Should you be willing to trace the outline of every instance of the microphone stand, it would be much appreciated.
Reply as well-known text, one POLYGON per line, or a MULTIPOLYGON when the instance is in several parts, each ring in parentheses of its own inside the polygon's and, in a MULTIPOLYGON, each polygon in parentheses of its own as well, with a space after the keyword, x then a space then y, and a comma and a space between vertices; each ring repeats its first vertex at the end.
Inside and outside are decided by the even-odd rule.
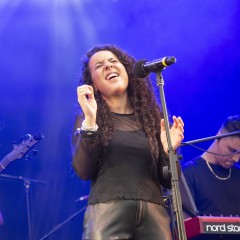
MULTIPOLYGON (((168 146, 169 152, 170 170, 172 186, 172 196, 173 210, 174 214, 172 215, 176 217, 177 226, 178 240, 187 240, 183 217, 181 197, 179 187, 179 182, 177 170, 177 163, 178 159, 177 155, 172 146, 170 135, 170 131, 166 103, 165 99, 164 88, 163 89, 164 82, 162 74, 162 71, 166 68, 164 68, 156 72, 156 82, 159 89, 163 113, 167 139, 168 146)), ((175 238, 174 231, 173 233, 173 238, 175 238)), ((175 224, 174 219, 173 220, 173 224, 175 224)))
POLYGON ((11 180, 15 180, 22 181, 24 185, 26 199, 27 211, 28 229, 28 238, 29 240, 33 240, 32 233, 32 215, 31 210, 30 193, 30 189, 31 183, 40 184, 46 184, 46 182, 36 180, 22 177, 23 176, 15 176, 4 174, 0 174, 0 177, 6 178, 11 180))
POLYGON ((227 137, 235 135, 240 134, 240 131, 234 131, 236 132, 231 132, 219 135, 208 137, 194 140, 186 142, 182 142, 180 145, 181 146, 191 145, 197 143, 208 141, 218 139, 227 137))

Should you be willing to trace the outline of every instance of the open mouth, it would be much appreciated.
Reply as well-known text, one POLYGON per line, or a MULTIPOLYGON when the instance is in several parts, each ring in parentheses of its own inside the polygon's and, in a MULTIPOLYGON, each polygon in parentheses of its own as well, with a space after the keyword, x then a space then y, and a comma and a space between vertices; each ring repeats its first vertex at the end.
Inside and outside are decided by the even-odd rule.
POLYGON ((113 78, 119 77, 119 74, 115 73, 111 73, 107 75, 105 79, 108 80, 115 79, 113 78))

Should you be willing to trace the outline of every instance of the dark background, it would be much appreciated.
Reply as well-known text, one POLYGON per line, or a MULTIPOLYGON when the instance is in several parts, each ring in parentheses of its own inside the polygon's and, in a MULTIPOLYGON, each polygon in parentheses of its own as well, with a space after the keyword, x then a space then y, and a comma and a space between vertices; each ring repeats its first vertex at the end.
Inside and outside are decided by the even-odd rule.
MULTIPOLYGON (((0 160, 13 150, 12 144, 28 133, 42 132, 46 137, 37 144, 38 153, 35 157, 30 150, 28 162, 22 159, 13 162, 1 173, 7 175, 45 182, 48 184, 39 184, 30 181, 30 193, 33 240, 38 240, 62 222, 85 206, 87 201, 75 202, 76 198, 89 194, 89 182, 81 181, 71 170, 70 138, 76 103, 76 89, 80 68, 80 60, 83 54, 95 44, 113 43, 126 50, 137 59, 146 59, 151 60, 167 56, 175 56, 178 62, 164 71, 165 89, 166 100, 169 114, 180 115, 185 123, 185 141, 215 135, 223 121, 230 115, 239 114, 239 79, 240 75, 239 58, 240 49, 239 16, 239 0, 218 0, 206 1, 172 0, 167 1, 157 0, 102 0, 0 0, 0 151, 0 160)), ((0 176, 0 210, 4 218, 4 225, 0 227, 0 240, 28 240, 28 225, 24 181, 11 179, 0 176)), ((83 211, 47 238, 52 240, 81 239, 83 211)), ((185 162, 202 152, 185 146, 182 151, 185 162)), ((210 142, 199 145, 206 148, 210 142)), ((154 83, 156 77, 151 75, 154 83)))

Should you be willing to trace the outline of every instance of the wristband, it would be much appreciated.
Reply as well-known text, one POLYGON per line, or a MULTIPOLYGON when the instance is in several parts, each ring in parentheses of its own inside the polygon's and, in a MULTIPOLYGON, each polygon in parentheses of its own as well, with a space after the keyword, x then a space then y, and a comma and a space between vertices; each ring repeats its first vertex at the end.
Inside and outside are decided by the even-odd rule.
POLYGON ((98 130, 98 126, 96 123, 95 126, 91 127, 86 126, 86 124, 85 120, 83 120, 81 128, 82 131, 86 131, 95 132, 98 130))

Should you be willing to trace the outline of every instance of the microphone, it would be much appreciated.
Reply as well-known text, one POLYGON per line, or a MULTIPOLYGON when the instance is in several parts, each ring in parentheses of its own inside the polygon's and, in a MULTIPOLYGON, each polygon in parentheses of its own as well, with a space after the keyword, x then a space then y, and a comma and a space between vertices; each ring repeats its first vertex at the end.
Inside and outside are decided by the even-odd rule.
POLYGON ((139 78, 143 78, 147 77, 150 73, 151 72, 159 72, 164 69, 164 68, 173 64, 176 63, 176 58, 172 56, 173 57, 165 57, 151 61, 143 60, 141 60, 135 63, 133 68, 133 72, 135 76, 139 78))

